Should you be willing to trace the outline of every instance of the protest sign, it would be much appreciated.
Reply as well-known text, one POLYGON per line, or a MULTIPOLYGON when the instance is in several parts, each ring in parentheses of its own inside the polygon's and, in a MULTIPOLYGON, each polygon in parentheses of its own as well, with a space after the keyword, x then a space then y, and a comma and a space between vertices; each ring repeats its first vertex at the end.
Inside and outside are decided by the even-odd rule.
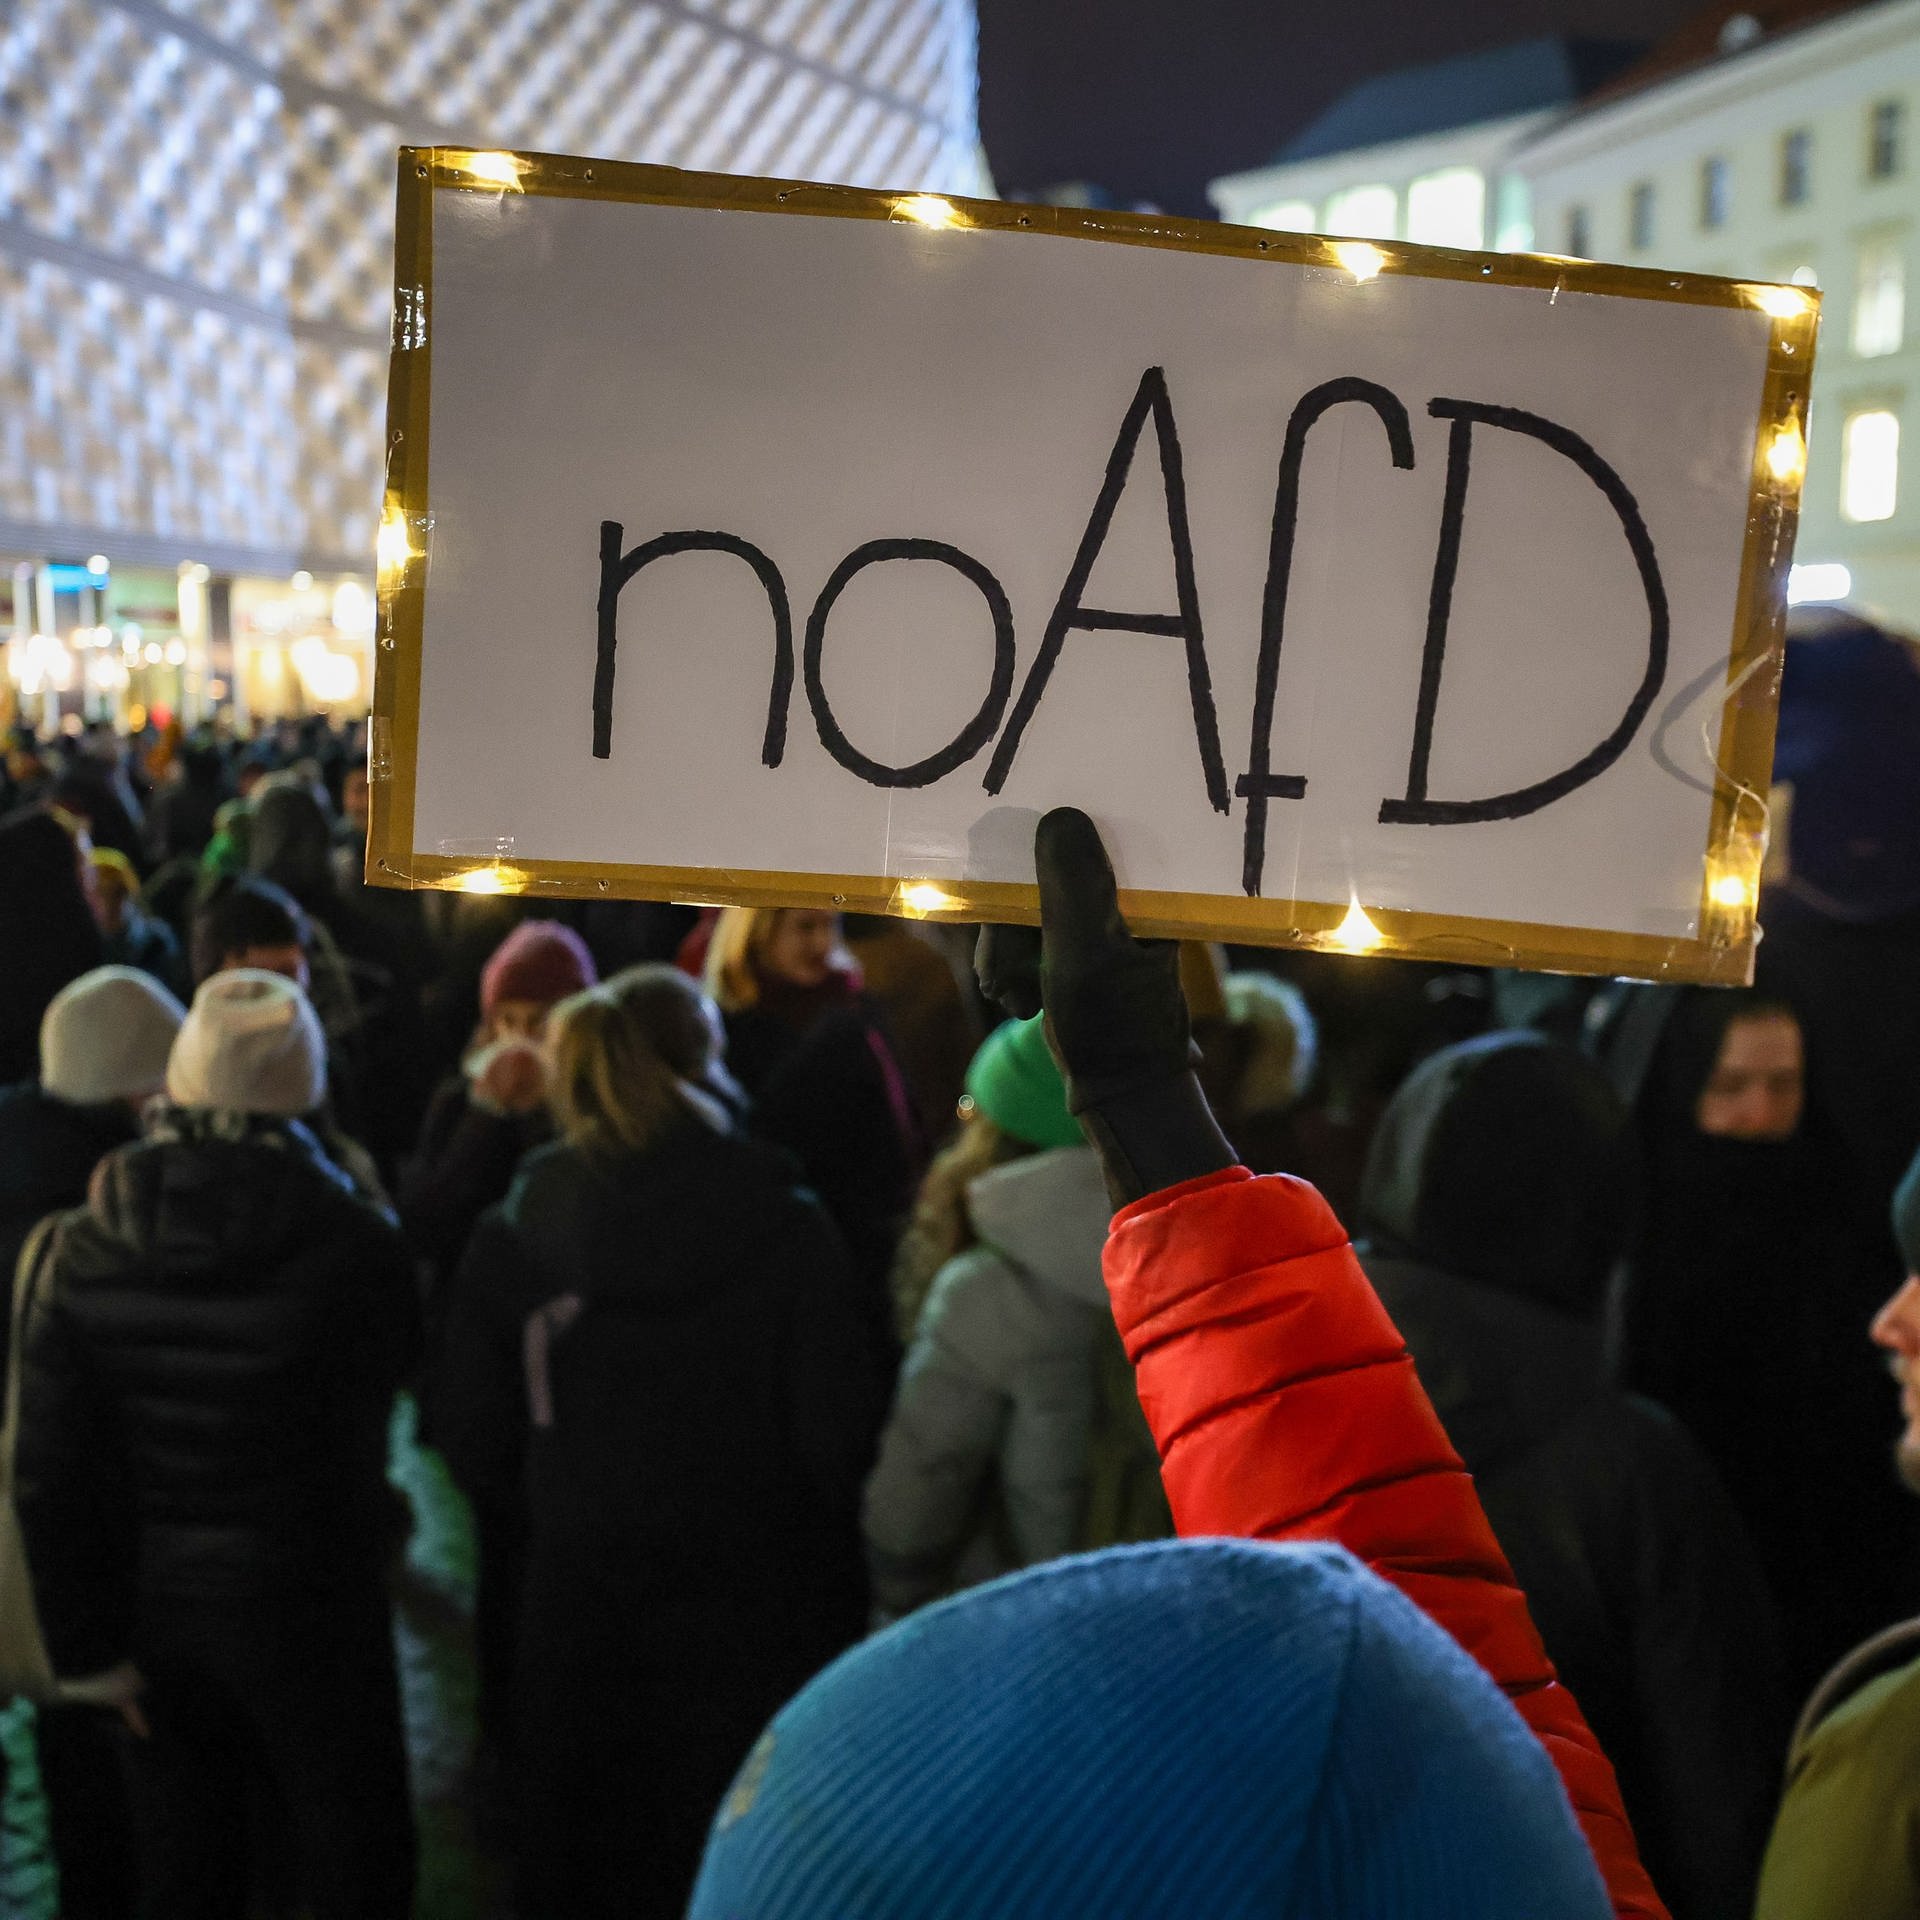
POLYGON ((1032 919, 1032 825, 1048 806, 1077 804, 1099 821, 1138 930, 1687 980, 1747 977, 1817 296, 1782 288, 1528 256, 1480 255, 1148 217, 955 201, 537 156, 438 149, 403 152, 369 877, 390 884, 1032 919))

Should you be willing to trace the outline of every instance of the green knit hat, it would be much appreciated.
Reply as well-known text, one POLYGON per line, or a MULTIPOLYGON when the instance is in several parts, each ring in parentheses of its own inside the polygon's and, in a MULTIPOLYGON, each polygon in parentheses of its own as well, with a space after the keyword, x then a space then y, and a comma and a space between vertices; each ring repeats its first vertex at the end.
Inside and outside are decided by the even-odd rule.
POLYGON ((1064 1083, 1045 1039, 1043 1014, 1030 1019, 1010 1021, 995 1029, 978 1050, 968 1070, 965 1089, 983 1115, 1011 1137, 1040 1149, 1084 1144, 1084 1136, 1067 1107, 1064 1083))

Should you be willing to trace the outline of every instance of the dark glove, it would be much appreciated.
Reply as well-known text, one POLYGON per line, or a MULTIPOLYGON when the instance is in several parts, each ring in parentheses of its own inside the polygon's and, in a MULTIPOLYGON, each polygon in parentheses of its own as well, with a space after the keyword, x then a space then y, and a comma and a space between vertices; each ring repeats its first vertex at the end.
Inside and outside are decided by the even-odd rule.
POLYGON ((1099 1153, 1117 1205, 1237 1162, 1200 1091, 1175 943, 1133 941, 1121 918, 1112 868, 1093 821, 1074 808, 1053 809, 1038 823, 1035 846, 1043 925, 1038 939, 1027 928, 985 928, 975 963, 983 991, 1020 1018, 1044 1008, 1048 1041, 1066 1082, 1068 1104, 1099 1153))

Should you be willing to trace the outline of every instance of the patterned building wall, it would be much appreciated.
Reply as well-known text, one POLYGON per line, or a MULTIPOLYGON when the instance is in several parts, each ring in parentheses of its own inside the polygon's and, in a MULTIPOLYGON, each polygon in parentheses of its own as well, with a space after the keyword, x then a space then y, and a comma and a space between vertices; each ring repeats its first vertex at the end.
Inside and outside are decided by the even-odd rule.
POLYGON ((231 571, 370 568, 381 476, 395 147, 408 142, 534 148, 701 168, 954 192, 985 191, 977 154, 973 0, 118 0, 10 0, 0 11, 0 552, 87 554, 166 565, 189 558, 231 571))

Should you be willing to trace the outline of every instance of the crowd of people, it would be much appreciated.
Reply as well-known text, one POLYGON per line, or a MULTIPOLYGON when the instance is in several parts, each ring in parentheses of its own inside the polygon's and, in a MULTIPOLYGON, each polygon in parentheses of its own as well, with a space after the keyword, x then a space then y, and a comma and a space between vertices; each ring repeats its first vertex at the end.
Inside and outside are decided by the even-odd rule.
POLYGON ((1312 1913, 1879 1920, 1920 1909, 1907 1729, 1919 1716, 1920 1387, 1920 825, 1885 788, 1836 792, 1820 744, 1863 674, 1883 715, 1892 640, 1839 633, 1788 686, 1781 755, 1796 781, 1793 872, 1768 895, 1761 980, 1749 990, 1574 981, 1130 940, 1094 826, 1056 812, 1039 829, 1044 929, 951 930, 799 909, 712 908, 369 888, 365 738, 314 719, 258 734, 13 736, 0 783, 0 1259, 10 1280, 0 1483, 0 1687, 29 1696, 65 1916, 409 1915, 416 1853, 389 1609, 410 1515, 387 1477, 395 1396, 407 1396, 473 1514, 476 1842, 506 1861, 518 1918, 1312 1913))

